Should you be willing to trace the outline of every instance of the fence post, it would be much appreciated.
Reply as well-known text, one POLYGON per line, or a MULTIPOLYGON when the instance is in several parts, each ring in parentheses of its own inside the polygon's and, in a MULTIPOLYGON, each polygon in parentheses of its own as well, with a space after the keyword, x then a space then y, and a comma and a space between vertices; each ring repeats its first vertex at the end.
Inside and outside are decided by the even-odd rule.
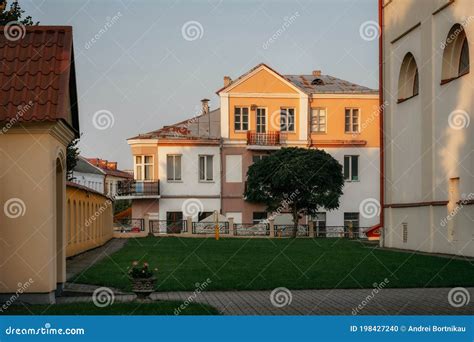
POLYGON ((234 219, 233 217, 229 217, 228 219, 229 231, 229 235, 235 235, 234 228, 234 219))
POLYGON ((308 236, 311 238, 312 238, 316 237, 314 235, 314 228, 315 224, 314 224, 315 222, 311 220, 311 221, 308 222, 308 228, 309 232, 308 236))
POLYGON ((193 233, 192 218, 191 216, 187 216, 186 220, 187 230, 187 234, 192 235, 193 233))
POLYGON ((273 238, 275 237, 274 223, 274 219, 270 219, 268 220, 269 224, 270 237, 273 238))
POLYGON ((150 228, 150 216, 149 214, 145 214, 144 217, 144 222, 143 220, 144 227, 143 227, 145 232, 146 231, 148 230, 148 236, 153 236, 153 234, 150 228))

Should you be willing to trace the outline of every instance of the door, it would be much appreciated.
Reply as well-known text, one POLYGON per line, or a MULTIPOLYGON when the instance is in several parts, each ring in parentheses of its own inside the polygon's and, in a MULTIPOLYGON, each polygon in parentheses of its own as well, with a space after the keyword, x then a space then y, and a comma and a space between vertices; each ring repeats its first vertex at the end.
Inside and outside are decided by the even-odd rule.
POLYGON ((257 108, 256 113, 256 120, 257 118, 256 127, 256 132, 259 133, 266 133, 266 108, 257 108))
POLYGON ((167 233, 172 233, 170 234, 177 233, 181 233, 181 232, 183 225, 183 213, 181 212, 167 212, 166 215, 167 219, 166 221, 167 229, 167 233))

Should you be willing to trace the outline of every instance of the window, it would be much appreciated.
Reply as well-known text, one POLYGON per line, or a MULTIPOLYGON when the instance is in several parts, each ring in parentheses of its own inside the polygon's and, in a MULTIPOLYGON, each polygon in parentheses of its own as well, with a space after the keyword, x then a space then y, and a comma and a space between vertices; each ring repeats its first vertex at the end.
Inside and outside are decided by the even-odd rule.
POLYGON ((295 129, 295 112, 294 108, 282 108, 280 112, 280 131, 285 132, 293 132, 295 129))
POLYGON ((402 102, 419 94, 419 77, 417 65, 414 57, 411 53, 407 53, 403 59, 400 71, 398 83, 398 102, 402 102))
POLYGON ((181 155, 167 155, 167 180, 170 181, 181 181, 181 155))
POLYGON ((406 223, 402 223, 402 237, 403 243, 407 243, 408 237, 408 224, 406 223))
POLYGON ((344 213, 344 226, 346 227, 359 228, 359 213, 352 213, 348 212, 350 213, 344 213))
POLYGON ((214 214, 214 212, 210 211, 212 212, 199 212, 198 215, 198 221, 204 220, 205 219, 214 214))
POLYGON ((358 181, 359 179, 358 175, 359 161, 359 156, 355 156, 354 155, 350 156, 344 156, 344 179, 347 181, 358 181))
POLYGON ((153 178, 153 156, 147 155, 143 155, 139 156, 135 156, 135 174, 136 180, 152 180, 153 178))
POLYGON ((345 111, 345 132, 348 133, 358 133, 359 131, 359 109, 357 108, 346 108, 345 111))
POLYGON ((257 108, 256 111, 256 118, 257 120, 256 125, 256 129, 257 133, 265 133, 266 131, 266 109, 264 108, 257 108))
POLYGON ((326 109, 324 108, 313 108, 311 114, 311 131, 314 132, 318 133, 322 133, 326 132, 326 109))
POLYGON ((325 230, 326 228, 326 213, 324 212, 319 212, 313 217, 313 221, 315 222, 315 227, 319 230, 325 230))
POLYGON ((253 219, 252 224, 257 224, 261 222, 262 221, 267 219, 267 213, 265 212, 253 212, 253 219))
POLYGON ((247 107, 235 107, 234 112, 234 130, 237 131, 247 131, 248 129, 249 108, 247 107))
POLYGON ((203 155, 199 156, 199 180, 202 181, 212 181, 213 179, 213 156, 211 155, 203 155))
POLYGON ((445 43, 442 46, 443 50, 442 75, 441 85, 452 80, 469 73, 470 68, 468 40, 463 26, 459 24, 455 24, 449 32, 445 43))
POLYGON ((259 155, 253 155, 252 158, 252 162, 255 163, 263 159, 269 155, 266 154, 263 154, 259 155))

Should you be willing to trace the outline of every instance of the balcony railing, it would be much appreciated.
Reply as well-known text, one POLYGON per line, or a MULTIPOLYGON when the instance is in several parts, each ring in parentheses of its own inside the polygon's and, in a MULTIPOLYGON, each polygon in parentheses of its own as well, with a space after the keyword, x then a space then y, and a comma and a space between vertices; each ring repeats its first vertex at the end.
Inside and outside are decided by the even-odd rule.
POLYGON ((280 144, 280 132, 277 131, 273 132, 264 133, 260 133, 249 131, 247 133, 247 144, 250 145, 272 146, 276 146, 280 144))
POLYGON ((142 196, 159 196, 160 192, 159 181, 142 181, 133 180, 129 181, 123 181, 118 183, 117 196, 139 197, 142 196))

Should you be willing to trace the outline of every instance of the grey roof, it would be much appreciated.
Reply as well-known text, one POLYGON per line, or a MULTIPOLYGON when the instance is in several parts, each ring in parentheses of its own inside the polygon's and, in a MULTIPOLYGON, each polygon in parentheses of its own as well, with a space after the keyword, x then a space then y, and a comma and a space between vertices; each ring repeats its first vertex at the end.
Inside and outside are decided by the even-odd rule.
POLYGON ((157 139, 164 138, 167 140, 173 139, 174 140, 187 140, 191 139, 218 140, 220 139, 220 109, 219 108, 209 112, 175 124, 167 126, 164 126, 160 129, 146 133, 130 138, 131 139, 157 139))
POLYGON ((315 94, 325 93, 360 94, 378 94, 378 90, 373 89, 353 83, 328 75, 312 76, 314 75, 286 75, 282 76, 306 93, 315 94))
POLYGON ((106 173, 100 169, 89 162, 83 157, 79 156, 77 160, 77 163, 73 170, 73 171, 77 172, 95 174, 103 175, 106 173))

